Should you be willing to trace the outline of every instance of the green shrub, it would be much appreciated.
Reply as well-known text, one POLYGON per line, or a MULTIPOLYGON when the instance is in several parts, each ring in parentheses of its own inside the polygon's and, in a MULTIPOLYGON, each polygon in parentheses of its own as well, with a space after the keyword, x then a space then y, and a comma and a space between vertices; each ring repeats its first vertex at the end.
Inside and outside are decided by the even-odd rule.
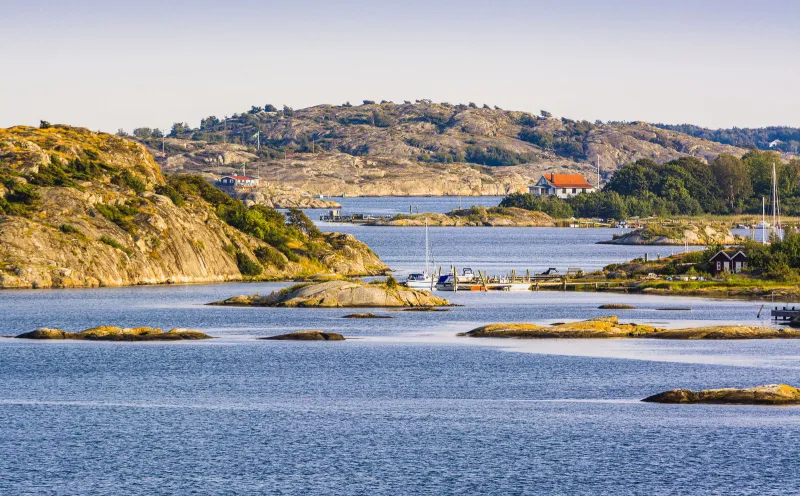
POLYGON ((115 239, 105 235, 101 237, 99 241, 112 247, 120 250, 127 254, 128 256, 132 256, 133 253, 131 249, 123 245, 115 239))
POLYGON ((287 259, 285 256, 275 249, 270 247, 259 247, 254 252, 257 258, 262 264, 275 266, 280 269, 284 269, 287 265, 287 259))
POLYGON ((253 260, 242 252, 237 252, 236 257, 237 265, 240 271, 243 276, 256 276, 260 274, 263 270, 262 266, 257 262, 253 260))
POLYGON ((129 171, 126 170, 121 173, 113 177, 111 182, 117 185, 127 187, 134 190, 138 195, 146 190, 146 183, 129 171))
POLYGON ((175 205, 180 207, 184 205, 185 201, 184 199, 173 186, 169 184, 155 186, 155 192, 160 195, 167 196, 175 205))
POLYGON ((61 232, 65 233, 66 234, 81 234, 81 233, 77 228, 72 225, 68 224, 61 224, 59 228, 61 232))
POLYGON ((140 212, 137 208, 128 204, 120 205, 114 205, 98 204, 94 206, 100 214, 126 231, 130 233, 134 233, 136 229, 133 219, 133 217, 140 212))
POLYGON ((392 276, 388 276, 385 282, 386 286, 390 289, 394 289, 398 287, 398 281, 392 276))

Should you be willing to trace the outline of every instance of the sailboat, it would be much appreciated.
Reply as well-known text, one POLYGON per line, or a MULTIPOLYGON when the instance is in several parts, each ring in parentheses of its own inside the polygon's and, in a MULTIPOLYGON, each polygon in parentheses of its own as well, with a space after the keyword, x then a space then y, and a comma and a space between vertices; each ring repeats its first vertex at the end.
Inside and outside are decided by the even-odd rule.
POLYGON ((425 224, 425 268, 423 273, 410 273, 404 283, 408 287, 414 289, 431 290, 435 289, 435 284, 430 269, 430 254, 428 230, 428 220, 426 217, 425 224))

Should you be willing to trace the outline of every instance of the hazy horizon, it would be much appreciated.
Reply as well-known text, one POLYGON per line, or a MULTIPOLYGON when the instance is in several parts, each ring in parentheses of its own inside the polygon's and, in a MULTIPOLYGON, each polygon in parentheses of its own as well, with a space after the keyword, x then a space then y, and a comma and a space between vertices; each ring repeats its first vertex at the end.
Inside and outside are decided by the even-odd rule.
POLYGON ((401 101, 427 98, 437 102, 488 104, 506 109, 539 112, 542 108, 558 116, 595 121, 640 121, 722 127, 800 126, 800 99, 794 86, 800 70, 793 62, 800 45, 795 26, 800 18, 800 5, 787 1, 708 1, 699 6, 684 0, 674 2, 618 1, 606 6, 587 1, 422 2, 418 0, 376 3, 359 0, 336 4, 314 0, 292 2, 145 0, 136 3, 99 1, 0 0, 0 42, 7 48, 4 59, 6 77, 0 79, 0 126, 37 125, 40 119, 109 131, 139 127, 167 128, 181 120, 195 127, 206 115, 227 116, 269 103, 301 108, 322 104, 361 103, 362 99, 401 101))

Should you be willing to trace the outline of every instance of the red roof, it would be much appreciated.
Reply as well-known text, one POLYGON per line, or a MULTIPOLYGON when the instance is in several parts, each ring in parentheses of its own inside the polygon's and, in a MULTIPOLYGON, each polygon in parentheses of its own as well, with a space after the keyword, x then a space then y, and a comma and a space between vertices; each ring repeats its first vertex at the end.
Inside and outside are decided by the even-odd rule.
POLYGON ((234 179, 240 181, 252 180, 256 178, 249 176, 224 176, 226 177, 234 179))
POLYGON ((559 174, 549 173, 544 175, 545 179, 557 188, 592 188, 592 187, 581 174, 559 174))

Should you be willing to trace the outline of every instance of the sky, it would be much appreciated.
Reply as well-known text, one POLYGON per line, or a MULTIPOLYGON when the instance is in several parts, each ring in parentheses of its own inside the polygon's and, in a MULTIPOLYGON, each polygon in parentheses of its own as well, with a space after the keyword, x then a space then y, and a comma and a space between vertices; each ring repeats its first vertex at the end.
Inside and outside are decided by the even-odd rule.
POLYGON ((38 124, 40 119, 108 131, 141 127, 169 128, 176 121, 198 126, 201 118, 211 115, 222 117, 270 103, 300 108, 321 104, 361 103, 362 99, 400 101, 427 98, 437 102, 490 104, 506 109, 536 112, 544 109, 558 116, 587 120, 689 123, 710 127, 800 126, 800 62, 800 3, 795 0, 727 1, 572 0, 352 1, 298 0, 281 2, 249 0, 0 0, 0 127, 38 124))

